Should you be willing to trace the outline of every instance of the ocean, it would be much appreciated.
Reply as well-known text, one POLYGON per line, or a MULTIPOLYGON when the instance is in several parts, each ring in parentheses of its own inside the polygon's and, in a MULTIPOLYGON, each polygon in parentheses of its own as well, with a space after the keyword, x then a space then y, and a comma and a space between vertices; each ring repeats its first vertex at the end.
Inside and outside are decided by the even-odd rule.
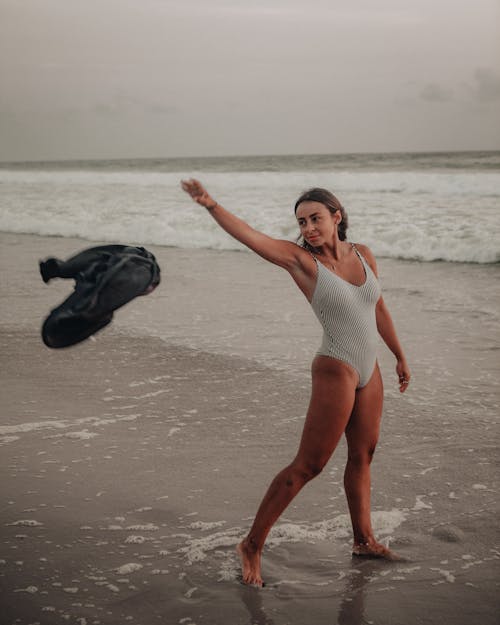
POLYGON ((359 154, 107 160, 0 164, 0 231, 51 236, 76 237, 92 241, 110 241, 184 248, 237 250, 243 248, 207 217, 203 209, 192 203, 179 187, 180 180, 189 177, 199 178, 219 202, 259 229, 274 237, 295 240, 298 233, 293 211, 294 201, 304 189, 314 186, 326 187, 335 193, 348 212, 350 224, 348 239, 367 244, 378 257, 431 261, 497 264, 500 260, 500 152, 452 152, 444 153, 359 154))

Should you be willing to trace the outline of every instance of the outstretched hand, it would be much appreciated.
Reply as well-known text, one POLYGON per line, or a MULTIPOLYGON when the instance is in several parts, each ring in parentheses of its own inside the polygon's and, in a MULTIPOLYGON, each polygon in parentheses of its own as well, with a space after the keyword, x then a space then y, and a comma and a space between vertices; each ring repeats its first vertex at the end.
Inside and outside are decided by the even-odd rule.
POLYGON ((411 376, 409 368, 406 361, 402 360, 397 362, 396 371, 398 375, 399 381, 399 389, 401 393, 405 392, 407 390, 410 380, 411 376))
POLYGON ((182 189, 191 196, 191 198, 199 204, 205 207, 210 209, 215 207, 216 203, 203 186, 198 180, 192 179, 187 180, 182 180, 181 183, 182 189))

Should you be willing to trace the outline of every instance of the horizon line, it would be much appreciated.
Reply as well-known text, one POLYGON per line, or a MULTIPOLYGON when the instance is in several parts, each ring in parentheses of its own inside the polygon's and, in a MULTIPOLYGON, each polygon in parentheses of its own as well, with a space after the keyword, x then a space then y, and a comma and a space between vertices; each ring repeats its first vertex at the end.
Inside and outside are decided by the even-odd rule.
POLYGON ((166 161, 170 160, 197 159, 205 160, 212 159, 220 159, 263 158, 301 157, 306 156, 312 157, 319 156, 355 156, 364 155, 368 156, 383 155, 428 155, 463 154, 496 153, 500 152, 500 148, 495 149, 478 149, 428 150, 401 150, 379 151, 322 152, 286 153, 244 154, 210 155, 168 156, 134 156, 112 157, 81 157, 59 158, 36 159, 20 160, 6 160, 0 159, 0 165, 38 164, 43 163, 66 163, 99 162, 105 161, 112 162, 135 161, 146 161, 157 160, 166 161))

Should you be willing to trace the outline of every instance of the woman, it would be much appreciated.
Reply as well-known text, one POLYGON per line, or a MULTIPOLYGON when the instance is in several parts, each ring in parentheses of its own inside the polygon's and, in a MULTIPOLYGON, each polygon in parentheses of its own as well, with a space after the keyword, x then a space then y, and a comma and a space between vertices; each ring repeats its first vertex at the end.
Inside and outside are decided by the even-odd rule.
POLYGON ((348 458, 344 476, 344 483, 353 529, 353 555, 397 559, 394 553, 376 541, 372 530, 370 514, 370 464, 378 440, 383 400, 383 385, 376 357, 377 333, 381 336, 397 360, 396 369, 401 393, 408 388, 410 373, 389 312, 380 294, 375 258, 366 246, 346 242, 347 216, 338 199, 325 189, 310 189, 296 201, 295 212, 303 242, 302 247, 292 242, 274 239, 254 229, 218 204, 197 180, 182 181, 182 188, 197 202, 206 208, 219 225, 232 236, 267 260, 286 269, 310 303, 323 326, 324 332, 322 345, 312 364, 312 394, 297 455, 291 463, 276 475, 262 501, 248 535, 238 546, 244 583, 262 586, 261 567, 261 552, 270 529, 291 501, 305 484, 319 474, 330 458, 344 432, 348 447, 348 458))

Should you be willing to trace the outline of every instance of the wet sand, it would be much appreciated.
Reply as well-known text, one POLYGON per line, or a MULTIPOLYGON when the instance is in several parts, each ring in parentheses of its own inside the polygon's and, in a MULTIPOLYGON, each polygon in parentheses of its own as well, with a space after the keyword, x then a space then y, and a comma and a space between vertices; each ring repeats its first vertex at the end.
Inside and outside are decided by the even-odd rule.
POLYGON ((350 525, 341 481, 346 448, 342 444, 321 475, 299 494, 270 536, 262 568, 267 585, 262 591, 241 585, 235 546, 243 535, 271 478, 295 453, 309 396, 309 363, 320 340, 319 326, 308 306, 285 273, 246 253, 150 248, 160 261, 163 282, 156 292, 117 311, 113 325, 80 346, 58 351, 46 349, 38 333, 43 317, 69 293, 71 284, 61 280, 45 286, 37 273, 37 260, 53 254, 64 257, 90 244, 76 240, 0 234, 2 285, 0 346, 2 351, 0 441, 1 448, 0 581, 2 624, 185 624, 341 624, 497 623, 500 558, 497 493, 500 267, 383 261, 379 263, 385 295, 412 364, 414 382, 405 397, 397 392, 389 353, 379 348, 387 395, 382 435, 373 466, 373 521, 379 537, 408 559, 403 564, 360 560, 350 557, 350 525))

